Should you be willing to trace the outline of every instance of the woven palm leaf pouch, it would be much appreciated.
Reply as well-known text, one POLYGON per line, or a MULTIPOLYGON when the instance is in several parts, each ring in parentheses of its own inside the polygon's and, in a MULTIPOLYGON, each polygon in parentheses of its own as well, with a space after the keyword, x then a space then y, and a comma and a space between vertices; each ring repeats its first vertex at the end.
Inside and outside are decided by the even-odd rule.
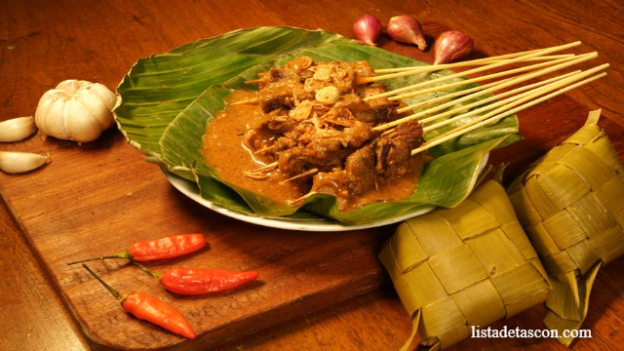
POLYGON ((504 189, 497 181, 491 180, 478 187, 467 199, 454 208, 439 210, 404 222, 384 246, 379 257, 392 279, 397 292, 413 323, 413 331, 403 350, 408 349, 416 333, 420 334, 421 344, 434 349, 444 349, 470 336, 472 326, 484 327, 498 320, 512 316, 545 300, 551 289, 547 275, 520 224, 504 189))
POLYGON ((604 131, 597 125, 600 115, 600 110, 590 112, 587 123, 566 141, 552 149, 512 183, 509 189, 510 199, 523 226, 529 235, 552 281, 553 289, 546 302, 549 312, 544 321, 549 329, 558 329, 561 342, 569 346, 574 338, 563 338, 563 331, 579 329, 587 313, 589 296, 599 267, 624 254, 624 174, 620 159, 604 131))

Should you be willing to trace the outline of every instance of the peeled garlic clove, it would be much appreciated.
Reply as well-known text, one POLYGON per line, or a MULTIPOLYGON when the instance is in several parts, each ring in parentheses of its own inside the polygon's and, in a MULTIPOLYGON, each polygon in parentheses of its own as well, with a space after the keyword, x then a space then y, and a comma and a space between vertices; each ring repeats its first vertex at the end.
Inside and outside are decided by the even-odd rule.
POLYGON ((420 23, 415 19, 407 15, 403 15, 397 16, 391 18, 387 27, 387 34, 394 40, 399 42, 417 45, 420 50, 425 50, 427 46, 420 23))
POLYGON ((365 15, 357 20, 354 24, 352 29, 357 38, 367 44, 373 46, 375 46, 378 38, 382 31, 382 25, 380 21, 376 17, 369 15, 365 15))
POLYGON ((41 155, 32 153, 20 152, 14 152, 0 151, 0 170, 4 171, 4 172, 13 174, 27 172, 38 168, 47 162, 49 162, 49 155, 41 155))
POLYGON ((458 31, 448 31, 441 34, 436 41, 435 46, 435 64, 440 64, 450 62, 466 56, 471 52, 474 46, 473 40, 470 37, 463 33, 458 31))
POLYGON ((334 104, 334 103, 338 101, 339 97, 339 93, 338 89, 334 86, 327 86, 317 91, 315 95, 315 99, 323 104, 328 105, 334 104))
POLYGON ((0 142, 14 142, 22 140, 33 134, 36 128, 33 116, 28 117, 23 117, 15 118, 0 122, 0 142))

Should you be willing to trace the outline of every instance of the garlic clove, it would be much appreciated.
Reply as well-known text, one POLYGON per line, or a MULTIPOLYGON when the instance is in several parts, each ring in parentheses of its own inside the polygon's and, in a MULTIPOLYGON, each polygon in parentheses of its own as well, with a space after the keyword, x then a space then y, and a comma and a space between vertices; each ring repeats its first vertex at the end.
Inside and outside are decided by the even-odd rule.
POLYGON ((33 153, 0 151, 0 170, 10 174, 22 173, 30 171, 40 167, 44 164, 50 161, 49 155, 42 155, 33 153))
POLYGON ((87 88, 91 93, 100 98, 100 99, 105 105, 108 110, 112 110, 116 103, 117 98, 115 94, 114 94, 105 86, 99 83, 94 83, 87 88))
POLYGON ((34 119, 31 115, 27 117, 23 117, 15 118, 0 122, 0 142, 14 142, 22 140, 33 134, 36 129, 34 119))
POLYGON ((82 105, 89 114, 93 121, 93 123, 97 123, 100 127, 100 129, 106 129, 111 126, 114 122, 111 110, 113 108, 108 106, 108 102, 103 100, 93 89, 80 89, 75 95, 75 100, 82 105), (97 118, 94 116, 104 116, 105 114, 108 118, 97 118))
POLYGON ((315 95, 315 99, 323 104, 327 105, 331 105, 338 101, 340 95, 338 89, 334 86, 327 86, 317 91, 315 95))
POLYGON ((399 42, 417 45, 420 50, 425 50, 427 46, 420 23, 413 17, 406 15, 392 17, 390 20, 387 27, 387 34, 394 40, 399 42))
POLYGON ((378 38, 382 31, 382 25, 380 21, 375 17, 370 15, 366 15, 359 18, 353 25, 352 29, 357 38, 358 39, 371 46, 375 46, 378 38))
POLYGON ((76 116, 83 116, 80 118, 66 118, 66 125, 68 139, 79 143, 91 141, 97 139, 103 130, 102 126, 98 119, 89 111, 81 101, 75 98, 72 98, 66 102, 66 114, 76 116))
POLYGON ((448 31, 441 34, 436 41, 435 46, 435 64, 441 64, 453 61, 467 56, 472 50, 474 46, 473 40, 467 35, 458 31, 448 31))
POLYGON ((41 100, 42 102, 47 100, 42 107, 44 108, 40 113, 40 108, 38 107, 35 114, 35 120, 37 125, 43 133, 61 139, 66 140, 69 138, 66 126, 65 119, 58 120, 54 118, 50 118, 50 116, 63 116, 66 112, 66 104, 70 98, 68 94, 61 90, 52 90, 45 93, 41 100))

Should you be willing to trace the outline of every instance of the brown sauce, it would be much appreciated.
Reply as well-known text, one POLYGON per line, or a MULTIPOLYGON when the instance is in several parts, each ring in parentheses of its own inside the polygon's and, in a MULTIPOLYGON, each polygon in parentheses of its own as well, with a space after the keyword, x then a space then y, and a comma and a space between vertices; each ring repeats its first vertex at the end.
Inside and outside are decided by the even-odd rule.
POLYGON ((315 62, 309 57, 301 56, 280 67, 274 67, 258 74, 258 78, 245 83, 258 85, 258 91, 235 91, 226 101, 227 107, 208 123, 203 141, 203 154, 207 164, 214 168, 220 179, 231 185, 248 190, 282 205, 299 205, 312 194, 321 193, 336 196, 342 213, 373 202, 400 200, 415 192, 422 165, 426 161, 423 156, 410 157, 410 152, 422 142, 422 126, 416 121, 406 121, 384 133, 373 127, 404 117, 397 112, 398 103, 378 94, 386 92, 386 85, 361 82, 359 78, 374 76, 374 71, 366 61, 352 62, 315 62))
POLYGON ((393 181, 378 188, 370 190, 346 204, 342 211, 345 212, 364 205, 376 202, 401 200, 413 194, 417 186, 419 177, 422 167, 426 161, 427 156, 422 154, 411 157, 410 173, 409 171, 405 176, 393 179, 393 181))
MULTIPOLYGON (((281 177, 271 177, 265 180, 257 180, 244 176, 245 171, 259 168, 265 165, 264 161, 254 157, 252 152, 244 143, 244 133, 265 121, 266 116, 258 105, 240 104, 242 105, 230 105, 224 110, 220 112, 208 123, 203 140, 203 154, 207 164, 214 168, 222 180, 226 182, 260 194, 280 204, 284 204, 301 196, 297 187, 289 183, 280 184, 281 177)), ((251 99, 256 97, 256 93, 248 91, 235 91, 227 101, 229 104, 233 102, 251 99)))
MULTIPOLYGON (((231 103, 255 98, 257 94, 251 91, 235 91, 227 100, 228 105, 226 109, 220 112, 208 123, 203 140, 203 154, 208 165, 214 168, 223 181, 260 194, 280 204, 284 205, 304 195, 296 186, 289 182, 279 183, 285 178, 274 171, 274 176, 267 179, 259 180, 250 178, 244 175, 245 171, 263 167, 268 161, 254 156, 252 151, 245 145, 244 133, 266 121, 266 116, 258 105, 243 104, 239 105, 231 105, 231 103)), ((345 212, 361 206, 375 202, 400 200, 409 196, 415 191, 418 179, 422 166, 425 162, 424 156, 414 156, 411 160, 410 172, 402 177, 394 179, 391 183, 371 190, 341 205, 341 211, 345 212)))

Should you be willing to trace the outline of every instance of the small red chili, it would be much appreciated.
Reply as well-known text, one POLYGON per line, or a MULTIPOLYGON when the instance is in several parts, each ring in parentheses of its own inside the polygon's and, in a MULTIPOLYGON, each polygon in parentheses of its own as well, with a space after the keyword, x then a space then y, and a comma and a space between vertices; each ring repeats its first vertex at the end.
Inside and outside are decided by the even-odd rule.
POLYGON ((132 262, 137 266, 149 274, 160 279, 162 285, 168 290, 174 293, 182 295, 199 295, 209 293, 220 292, 236 288, 250 282, 255 280, 259 277, 259 273, 255 271, 249 271, 241 272, 224 270, 208 269, 180 268, 174 268, 168 269, 163 273, 155 272, 140 264, 132 262))
POLYGON ((194 339, 196 335, 193 329, 183 315, 173 307, 156 298, 141 292, 137 292, 124 296, 120 295, 117 291, 107 284, 85 264, 81 265, 87 270, 114 296, 119 300, 122 308, 139 319, 144 320, 161 327, 174 333, 190 339, 194 339))
POLYGON ((133 244, 126 251, 110 255, 94 258, 68 263, 70 265, 103 259, 118 258, 127 259, 133 261, 148 261, 172 258, 182 256, 200 250, 206 245, 205 236, 202 234, 182 234, 180 235, 170 236, 159 239, 140 241, 133 244))

